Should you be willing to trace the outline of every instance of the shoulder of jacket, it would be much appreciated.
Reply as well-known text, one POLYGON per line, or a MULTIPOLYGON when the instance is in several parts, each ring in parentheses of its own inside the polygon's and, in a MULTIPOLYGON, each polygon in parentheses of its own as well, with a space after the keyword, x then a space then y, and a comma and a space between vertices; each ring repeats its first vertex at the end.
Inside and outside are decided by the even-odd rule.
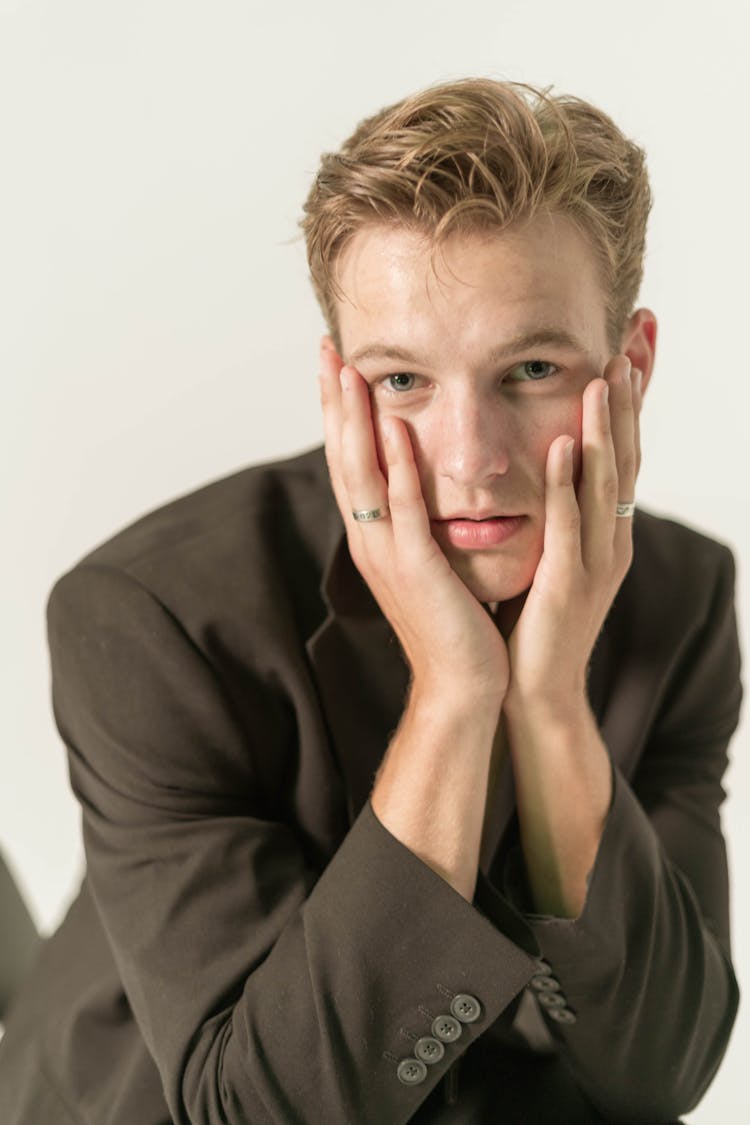
POLYGON ((633 528, 634 560, 639 556, 641 564, 647 564, 652 570, 681 575, 685 578, 693 576, 698 580, 704 580, 724 567, 734 568, 734 551, 730 543, 682 520, 643 508, 639 505, 636 509, 633 528))
POLYGON ((189 543, 219 541, 232 528, 238 534, 252 537, 267 528, 270 521, 308 526, 313 537, 321 521, 329 520, 332 498, 322 445, 292 457, 251 465, 177 496, 139 516, 90 549, 73 563, 70 569, 94 565, 109 566, 130 570, 148 565, 149 558, 179 551, 189 543), (311 518, 304 520, 308 510, 311 518))
POLYGON ((322 446, 296 456, 250 466, 180 496, 144 514, 89 551, 56 579, 49 597, 63 585, 71 595, 74 588, 84 593, 94 573, 108 572, 111 580, 136 582, 179 616, 197 613, 202 621, 239 612, 264 616, 274 602, 301 600, 317 609, 319 580, 340 530, 340 518, 331 489, 322 446))

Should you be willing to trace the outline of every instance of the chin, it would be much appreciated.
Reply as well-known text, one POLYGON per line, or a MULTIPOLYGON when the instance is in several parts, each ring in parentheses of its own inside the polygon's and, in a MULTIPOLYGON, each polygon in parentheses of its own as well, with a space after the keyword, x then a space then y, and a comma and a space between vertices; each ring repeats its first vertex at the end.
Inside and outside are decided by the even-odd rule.
POLYGON ((500 559, 495 552, 451 552, 449 559, 453 568, 473 595, 482 603, 510 601, 527 591, 532 583, 540 559, 500 559))

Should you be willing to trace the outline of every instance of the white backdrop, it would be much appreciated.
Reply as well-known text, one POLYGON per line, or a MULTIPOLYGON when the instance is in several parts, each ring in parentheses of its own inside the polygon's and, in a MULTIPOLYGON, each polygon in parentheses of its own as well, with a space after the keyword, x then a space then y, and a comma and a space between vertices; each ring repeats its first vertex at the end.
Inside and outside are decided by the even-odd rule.
MULTIPOLYGON (((44 613, 50 587, 79 557, 148 510, 249 464, 294 453, 322 442, 316 374, 318 341, 324 325, 308 282, 303 242, 290 243, 321 152, 338 146, 361 118, 425 85, 471 75, 527 81, 591 99, 647 149, 654 196, 642 303, 660 319, 656 369, 644 405, 639 502, 728 542, 736 552, 743 653, 748 652, 747 564, 750 557, 747 492, 748 377, 737 335, 747 315, 748 208, 746 4, 715 0, 705 14, 684 2, 560 0, 434 0, 262 5, 228 0, 0 0, 0 505, 4 602, 0 842, 43 932, 54 930, 79 883, 83 862, 77 806, 69 788, 63 747, 52 718, 44 613)), ((750 986, 750 774, 745 714, 733 741, 724 817, 733 883, 733 940, 740 985, 750 986)), ((750 1111, 750 1092, 742 1064, 750 1055, 750 1007, 743 1005, 726 1060, 690 1125, 724 1125, 750 1111)))

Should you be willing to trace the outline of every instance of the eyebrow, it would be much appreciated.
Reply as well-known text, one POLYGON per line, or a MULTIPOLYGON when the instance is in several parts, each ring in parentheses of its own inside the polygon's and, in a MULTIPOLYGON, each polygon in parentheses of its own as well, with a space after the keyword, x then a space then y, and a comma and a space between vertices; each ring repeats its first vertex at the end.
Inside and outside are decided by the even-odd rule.
MULTIPOLYGON (((584 353, 588 351, 584 343, 566 329, 561 327, 541 327, 523 331, 504 343, 491 349, 486 358, 487 364, 491 365, 501 361, 509 355, 542 345, 553 345, 584 353)), ((362 346, 351 353, 346 363, 355 365, 362 360, 375 359, 388 359, 408 362, 426 367, 426 362, 408 348, 389 344, 384 342, 375 342, 362 346)))

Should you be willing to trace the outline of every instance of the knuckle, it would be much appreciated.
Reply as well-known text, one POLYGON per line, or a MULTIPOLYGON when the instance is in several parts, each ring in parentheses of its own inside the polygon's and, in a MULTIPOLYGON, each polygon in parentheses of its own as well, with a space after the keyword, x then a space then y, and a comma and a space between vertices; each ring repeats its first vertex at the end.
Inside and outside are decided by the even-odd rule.
POLYGON ((603 499, 608 502, 616 502, 618 497, 618 480, 617 476, 607 475, 602 481, 600 485, 600 493, 603 499))
POLYGON ((397 514, 407 512, 414 505, 414 498, 402 489, 393 489, 389 495, 389 505, 392 511, 395 511, 397 514))
POLYGON ((362 468, 355 444, 351 435, 345 432, 342 438, 340 450, 340 458, 342 473, 349 487, 356 487, 362 483, 362 468))
MULTIPOLYGON (((360 497, 363 482, 362 478, 362 474, 356 462, 350 457, 344 455, 342 459, 342 475, 345 482, 348 493, 353 498, 360 497)), ((351 505, 356 508, 356 503, 351 505)))
POLYGON ((572 508, 563 515, 561 521, 563 529, 568 532, 574 534, 580 532, 581 522, 581 517, 579 509, 576 504, 575 508, 572 508))
POLYGON ((628 452, 623 456, 622 465, 623 474, 628 478, 635 475, 637 467, 637 454, 634 452, 628 452))

